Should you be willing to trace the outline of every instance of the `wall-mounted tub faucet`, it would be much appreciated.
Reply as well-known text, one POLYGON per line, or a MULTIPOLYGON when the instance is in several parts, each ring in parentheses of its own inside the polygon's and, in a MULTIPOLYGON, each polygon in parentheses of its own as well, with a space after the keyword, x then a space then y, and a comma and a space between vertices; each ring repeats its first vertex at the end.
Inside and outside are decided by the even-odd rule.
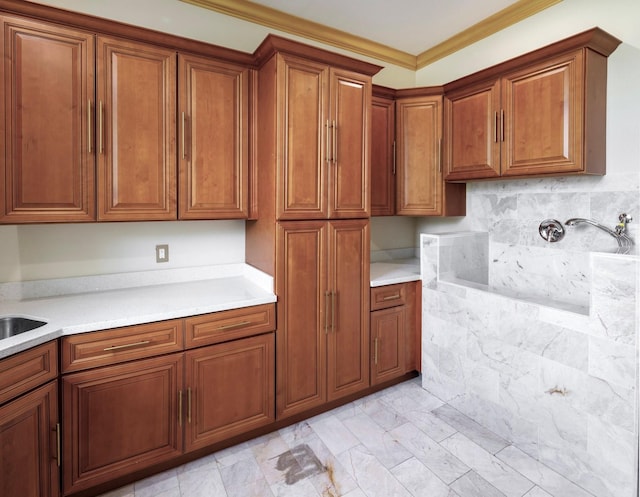
POLYGON ((634 241, 627 235, 626 228, 627 223, 632 220, 631 216, 624 213, 619 215, 619 222, 613 230, 591 219, 579 218, 572 218, 567 220, 564 224, 567 226, 574 226, 585 223, 598 228, 615 238, 620 248, 628 249, 634 245, 634 241))

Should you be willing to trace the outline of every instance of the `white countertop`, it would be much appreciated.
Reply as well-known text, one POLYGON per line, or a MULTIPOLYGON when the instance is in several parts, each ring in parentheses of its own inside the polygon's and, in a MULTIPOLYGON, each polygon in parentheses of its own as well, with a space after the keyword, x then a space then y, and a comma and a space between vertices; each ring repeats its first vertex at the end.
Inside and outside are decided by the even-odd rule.
POLYGON ((370 270, 370 286, 375 287, 393 284, 420 280, 420 260, 416 258, 410 258, 408 259, 398 259, 379 262, 372 262, 370 270))
POLYGON ((44 326, 18 335, 0 340, 0 358, 19 352, 61 336, 202 314, 275 302, 276 298, 267 276, 265 285, 263 274, 252 268, 246 272, 244 265, 239 265, 239 270, 222 272, 223 276, 217 277, 205 272, 206 279, 191 281, 174 281, 163 284, 152 284, 79 293, 13 300, 7 299, 0 300, 0 316, 22 316, 48 322, 44 326))
MULTIPOLYGON (((0 358, 19 352, 61 336, 159 321, 276 302, 272 278, 245 264, 224 266, 74 278, 0 285, 0 316, 21 316, 47 322, 44 326, 18 335, 0 340, 0 358)), ((371 287, 420 280, 420 259, 410 258, 371 263, 371 287)))

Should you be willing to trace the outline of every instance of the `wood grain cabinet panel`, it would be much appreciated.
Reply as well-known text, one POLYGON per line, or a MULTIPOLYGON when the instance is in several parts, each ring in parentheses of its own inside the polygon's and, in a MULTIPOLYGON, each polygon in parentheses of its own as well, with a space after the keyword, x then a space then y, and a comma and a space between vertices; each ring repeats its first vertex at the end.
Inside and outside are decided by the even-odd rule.
POLYGON ((177 319, 167 321, 157 322, 67 336, 63 337, 61 341, 61 367, 63 373, 110 365, 182 350, 184 341, 182 320, 177 319))
POLYGON ((94 91, 94 57, 95 43, 93 34, 62 26, 2 15, 0 19, 0 52, 2 56, 0 67, 0 83, 3 89, 0 104, 0 223, 95 221, 95 163, 92 122, 94 91))
POLYGON ((277 379, 278 389, 277 396, 278 416, 288 416, 369 387, 368 356, 369 229, 367 220, 343 220, 330 222, 314 221, 284 222, 278 224, 278 247, 277 292, 281 297, 278 302, 277 379))
POLYGON ((402 376, 405 371, 405 348, 407 309, 403 306, 371 312, 371 345, 373 358, 371 369, 371 384, 377 384, 396 377, 402 376))
POLYGON ((281 155, 276 183, 277 218, 282 220, 342 218, 361 218, 369 216, 369 168, 370 78, 354 72, 332 68, 327 65, 288 55, 276 55, 278 112, 281 116, 278 138, 281 155))
POLYGON ((274 332, 197 349, 186 353, 186 386, 187 403, 185 423, 186 429, 185 452, 192 451, 269 424, 275 420, 275 377, 274 332))
POLYGON ((58 374, 58 356, 57 343, 55 340, 11 356, 0 361, 0 404, 12 399, 26 392, 35 387, 57 378, 58 374))
POLYGON ((2 464, 2 474, 0 478, 0 495, 22 497, 56 497, 60 494, 59 475, 59 459, 57 449, 58 422, 57 381, 52 381, 0 407, 0 460, 2 464))
POLYGON ((99 36, 97 42, 97 95, 98 199, 98 219, 104 221, 131 220, 173 220, 177 219, 176 192, 176 51, 152 45, 113 38, 99 36))
POLYGON ((84 490, 140 469, 171 460, 182 454, 182 394, 184 359, 181 353, 69 374, 62 377, 63 415, 65 426, 63 433, 63 476, 65 493, 73 493, 84 490))
POLYGON ((246 218, 248 214, 248 161, 249 69, 244 66, 215 61, 208 58, 179 54, 178 58, 179 72, 178 88, 179 94, 179 145, 179 219, 246 218))
POLYGON ((378 97, 374 94, 372 98, 371 117, 371 216, 391 216, 395 214, 395 192, 396 188, 395 179, 396 170, 395 165, 395 102, 393 98, 378 97))

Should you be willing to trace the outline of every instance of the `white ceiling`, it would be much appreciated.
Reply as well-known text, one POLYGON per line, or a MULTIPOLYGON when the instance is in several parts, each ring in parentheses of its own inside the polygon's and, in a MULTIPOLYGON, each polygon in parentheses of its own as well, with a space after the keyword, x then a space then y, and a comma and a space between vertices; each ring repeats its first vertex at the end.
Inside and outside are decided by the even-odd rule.
POLYGON ((250 0, 255 3, 365 38, 416 56, 507 7, 517 2, 517 0, 250 0))

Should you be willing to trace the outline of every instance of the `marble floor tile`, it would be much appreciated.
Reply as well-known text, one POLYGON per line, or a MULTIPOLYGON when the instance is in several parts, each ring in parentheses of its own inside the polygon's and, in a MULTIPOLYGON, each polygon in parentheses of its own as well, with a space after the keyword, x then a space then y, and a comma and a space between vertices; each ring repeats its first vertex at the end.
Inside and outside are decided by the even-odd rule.
POLYGON ((592 497, 592 495, 423 389, 418 377, 318 416, 204 457, 105 494, 100 497, 592 497))

